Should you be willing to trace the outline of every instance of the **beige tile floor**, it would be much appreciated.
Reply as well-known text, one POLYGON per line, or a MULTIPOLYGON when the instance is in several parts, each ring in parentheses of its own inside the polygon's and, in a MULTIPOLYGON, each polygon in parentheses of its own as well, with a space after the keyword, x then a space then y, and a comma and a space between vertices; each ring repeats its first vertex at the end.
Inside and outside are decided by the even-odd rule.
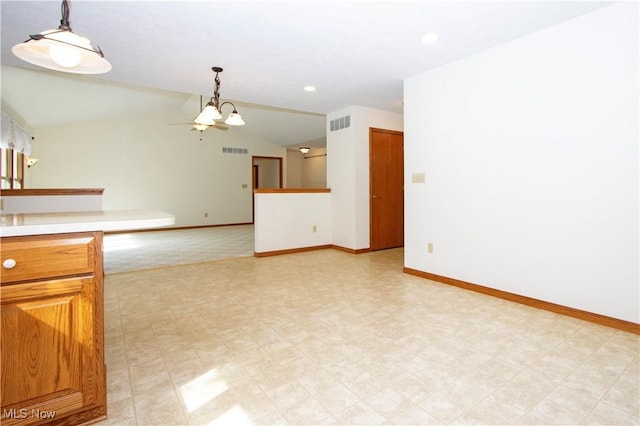
POLYGON ((105 283, 105 345, 108 374, 108 420, 99 424, 137 425, 332 424, 639 424, 639 336, 402 274, 402 249, 356 255, 328 250, 257 259, 249 257, 106 276, 105 283))
POLYGON ((233 225, 187 229, 159 230, 139 232, 105 234, 103 239, 104 269, 106 274, 128 272, 184 264, 198 263, 207 261, 247 256, 253 256, 254 250, 254 225, 233 225))

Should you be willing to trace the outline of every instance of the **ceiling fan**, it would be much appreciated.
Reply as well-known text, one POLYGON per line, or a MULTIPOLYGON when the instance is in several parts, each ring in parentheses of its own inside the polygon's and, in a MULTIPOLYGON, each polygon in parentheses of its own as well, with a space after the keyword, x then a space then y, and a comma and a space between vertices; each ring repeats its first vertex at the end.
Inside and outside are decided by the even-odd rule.
MULTIPOLYGON (((221 123, 214 122, 214 124, 204 124, 196 123, 195 120, 191 122, 179 123, 169 123, 169 125, 192 125, 191 131, 198 131, 202 133, 205 130, 209 128, 226 131, 230 127, 221 123)), ((200 94, 200 112, 203 108, 203 98, 200 94)))

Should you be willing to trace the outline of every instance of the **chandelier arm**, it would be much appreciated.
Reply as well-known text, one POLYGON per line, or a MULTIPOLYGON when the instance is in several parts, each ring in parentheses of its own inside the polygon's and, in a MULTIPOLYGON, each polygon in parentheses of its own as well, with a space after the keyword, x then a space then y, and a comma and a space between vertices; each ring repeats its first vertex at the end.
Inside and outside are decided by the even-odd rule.
MULTIPOLYGON (((236 112, 236 108, 234 104, 233 103, 229 101, 227 101, 223 102, 220 106, 220 108, 226 104, 228 104, 232 105, 234 112, 236 112)), ((221 109, 219 109, 220 113, 221 111, 221 109)))
MULTIPOLYGON (((41 34, 35 34, 33 35, 29 35, 30 39, 24 42, 32 40, 38 41, 43 39, 53 41, 71 46, 91 52, 95 53, 102 57, 104 57, 103 53, 99 47, 89 49, 75 44, 56 39, 50 38, 45 35, 41 34)), ((71 30, 59 29, 59 31, 52 32, 48 34, 54 34, 71 30)))

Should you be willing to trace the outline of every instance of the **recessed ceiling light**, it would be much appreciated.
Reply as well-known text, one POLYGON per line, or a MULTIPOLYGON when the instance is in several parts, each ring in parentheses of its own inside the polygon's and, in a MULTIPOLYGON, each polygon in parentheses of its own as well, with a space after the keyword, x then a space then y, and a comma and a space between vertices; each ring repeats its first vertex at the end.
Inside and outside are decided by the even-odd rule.
POLYGON ((426 33, 421 37, 421 41, 426 44, 429 44, 434 42, 438 40, 439 36, 437 34, 433 33, 426 33))
POLYGON ((316 91, 316 88, 313 86, 306 86, 305 85, 304 90, 308 92, 312 92, 316 91))

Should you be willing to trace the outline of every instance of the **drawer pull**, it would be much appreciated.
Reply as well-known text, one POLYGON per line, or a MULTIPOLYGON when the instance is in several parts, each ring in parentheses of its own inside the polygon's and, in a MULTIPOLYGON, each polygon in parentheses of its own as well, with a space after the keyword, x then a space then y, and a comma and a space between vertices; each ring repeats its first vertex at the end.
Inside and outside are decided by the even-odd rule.
POLYGON ((17 262, 13 259, 10 258, 3 261, 2 266, 6 269, 11 269, 15 267, 17 263, 15 263, 17 262))

